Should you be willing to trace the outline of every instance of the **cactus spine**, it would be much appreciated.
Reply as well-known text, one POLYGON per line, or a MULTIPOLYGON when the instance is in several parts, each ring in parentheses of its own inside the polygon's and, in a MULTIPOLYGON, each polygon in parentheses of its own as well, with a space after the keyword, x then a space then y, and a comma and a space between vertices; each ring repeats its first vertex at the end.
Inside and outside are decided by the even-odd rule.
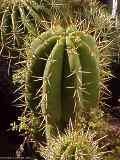
POLYGON ((33 112, 35 114, 42 112, 42 114, 45 120, 46 131, 46 135, 48 139, 52 136, 56 136, 58 131, 57 129, 62 130, 66 124, 68 124, 70 118, 74 121, 79 119, 79 118, 85 110, 86 107, 89 112, 91 108, 96 107, 98 102, 99 96, 99 71, 98 64, 99 66, 98 51, 95 41, 93 37, 89 35, 79 31, 73 27, 66 29, 56 26, 53 30, 50 36, 51 29, 48 31, 42 34, 40 39, 36 39, 32 42, 31 51, 32 59, 31 57, 31 62, 28 66, 29 73, 27 74, 26 83, 26 97, 29 107, 33 112), (43 44, 40 43, 43 37, 43 44), (34 41, 36 44, 35 46, 34 41))
POLYGON ((83 88, 85 88, 84 93, 83 91, 84 103, 85 107, 86 105, 87 111, 89 111, 90 107, 95 107, 97 103, 99 95, 99 67, 97 62, 96 64, 96 61, 99 62, 99 56, 98 49, 96 47, 96 43, 93 37, 89 35, 84 35, 80 37, 82 38, 81 39, 78 48, 79 55, 81 62, 82 69, 83 73, 82 76, 83 84, 83 88))

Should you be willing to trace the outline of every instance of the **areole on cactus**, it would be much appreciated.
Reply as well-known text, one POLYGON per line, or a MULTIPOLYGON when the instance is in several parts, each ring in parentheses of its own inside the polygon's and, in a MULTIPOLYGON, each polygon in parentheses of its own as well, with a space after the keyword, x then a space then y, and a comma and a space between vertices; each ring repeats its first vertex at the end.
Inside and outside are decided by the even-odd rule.
POLYGON ((62 130, 68 123, 71 118, 73 122, 79 120, 80 116, 85 112, 89 112, 92 108, 98 106, 99 92, 100 86, 99 81, 100 77, 99 72, 99 52, 94 37, 88 34, 78 30, 74 27, 63 28, 60 26, 56 26, 43 33, 36 39, 32 42, 31 47, 32 54, 31 60, 28 64, 28 71, 26 75, 26 83, 25 81, 26 89, 26 98, 28 106, 35 115, 38 115, 41 111, 45 120, 46 132, 47 139, 51 136, 55 136, 57 134, 57 130, 62 130))

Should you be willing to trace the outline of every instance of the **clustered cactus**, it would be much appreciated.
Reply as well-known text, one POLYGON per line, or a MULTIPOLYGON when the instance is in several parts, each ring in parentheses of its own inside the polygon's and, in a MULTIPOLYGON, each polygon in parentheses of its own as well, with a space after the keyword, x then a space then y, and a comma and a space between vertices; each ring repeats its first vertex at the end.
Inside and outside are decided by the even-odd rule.
POLYGON ((7 8, 1 16, 2 18, 1 24, 2 28, 1 33, 2 46, 7 39, 7 34, 12 33, 15 44, 18 43, 16 36, 18 36, 15 31, 20 24, 25 28, 25 32, 32 34, 35 38, 27 36, 26 38, 30 44, 27 44, 25 51, 22 58, 23 62, 19 62, 22 66, 13 77, 14 83, 18 82, 20 86, 18 90, 22 95, 18 98, 25 105, 25 111, 22 115, 26 117, 27 123, 27 127, 28 131, 31 123, 33 134, 39 136, 40 132, 37 130, 44 130, 47 142, 47 150, 45 147, 42 153, 47 160, 62 159, 76 159, 74 160, 83 159, 101 159, 98 145, 93 139, 91 140, 86 131, 84 132, 68 131, 66 135, 63 134, 71 121, 73 125, 76 129, 83 118, 87 121, 89 121, 92 111, 98 110, 100 106, 104 106, 104 98, 109 92, 105 84, 106 80, 109 80, 110 74, 108 66, 109 66, 111 53, 113 44, 112 41, 111 42, 114 28, 112 25, 110 17, 99 8, 97 3, 92 1, 86 1, 85 2, 80 1, 80 4, 84 3, 89 8, 80 8, 80 10, 72 0, 70 7, 65 7, 70 2, 59 0, 52 4, 51 1, 44 0, 39 2, 38 0, 28 1, 21 1, 20 2, 12 3, 12 9, 9 15, 7 8), (45 31, 41 33, 39 28, 43 27, 45 31), (60 4, 64 4, 62 9, 63 13, 60 10, 60 4), (51 15, 50 11, 54 11, 55 16, 51 15), (16 13, 19 21, 16 21, 16 13), (10 23, 6 22, 8 17, 10 23), (71 7, 72 6, 73 11, 70 12, 71 7), (73 16, 69 15, 69 13, 73 13, 73 16), (8 27, 9 23, 12 27, 8 27), (42 8, 41 4, 45 6, 42 8))

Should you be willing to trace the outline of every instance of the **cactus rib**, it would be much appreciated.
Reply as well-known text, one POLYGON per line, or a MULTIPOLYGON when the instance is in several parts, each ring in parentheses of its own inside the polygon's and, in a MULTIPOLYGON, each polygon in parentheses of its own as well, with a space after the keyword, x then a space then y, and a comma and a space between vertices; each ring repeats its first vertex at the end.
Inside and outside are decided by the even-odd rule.
POLYGON ((44 42, 42 46, 41 43, 39 48, 38 46, 38 48, 33 56, 32 61, 32 63, 29 69, 29 71, 27 75, 26 86, 26 92, 28 104, 31 110, 36 114, 38 114, 37 109, 36 109, 39 104, 40 98, 40 97, 36 95, 38 91, 41 87, 42 86, 42 82, 41 80, 37 81, 39 80, 36 81, 36 78, 41 78, 43 75, 44 70, 46 62, 46 60, 57 40, 56 36, 54 36, 50 38, 45 42, 44 42))
POLYGON ((49 57, 48 58, 45 69, 43 77, 43 97, 41 106, 43 115, 45 115, 46 125, 46 135, 49 140, 49 137, 56 135, 57 131, 57 129, 60 129, 61 114, 61 85, 62 75, 63 57, 65 49, 65 38, 60 38, 62 39, 58 40, 49 57))
POLYGON ((67 49, 68 53, 68 58, 70 70, 70 74, 69 76, 74 78, 72 78, 73 80, 73 86, 71 87, 74 87, 74 93, 72 97, 74 102, 74 108, 73 112, 74 112, 77 114, 75 115, 77 119, 77 115, 80 111, 80 108, 81 110, 83 106, 82 93, 82 81, 81 66, 78 53, 77 52, 76 48, 73 41, 72 42, 71 37, 67 37, 66 40, 67 49))
POLYGON ((80 41, 78 45, 78 48, 79 56, 82 68, 82 79, 83 85, 84 91, 83 89, 84 104, 85 108, 87 108, 88 113, 89 111, 89 109, 94 107, 98 104, 99 94, 99 86, 100 88, 99 79, 100 81, 99 74, 99 59, 99 55, 95 40, 94 39, 92 36, 88 35, 82 35, 80 41))

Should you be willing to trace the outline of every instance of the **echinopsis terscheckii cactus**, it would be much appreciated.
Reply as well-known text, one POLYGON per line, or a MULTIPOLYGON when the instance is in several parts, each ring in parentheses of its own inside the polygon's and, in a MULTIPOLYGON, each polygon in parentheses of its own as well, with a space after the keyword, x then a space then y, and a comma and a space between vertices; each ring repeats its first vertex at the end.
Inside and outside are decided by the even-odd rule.
MULTIPOLYGON (((109 59, 110 52, 109 47, 111 43, 108 39, 110 38, 108 33, 112 30, 110 19, 98 10, 95 13, 95 10, 90 10, 90 14, 85 20, 79 19, 73 19, 73 17, 69 17, 69 20, 63 21, 56 19, 51 22, 51 29, 47 29, 47 31, 43 33, 34 40, 33 40, 31 45, 31 49, 26 51, 23 56, 25 59, 21 64, 25 64, 23 68, 14 76, 14 80, 18 82, 22 85, 19 89, 22 91, 22 95, 19 98, 25 107, 27 105, 21 97, 24 97, 28 107, 28 111, 31 110, 29 113, 34 115, 36 120, 36 116, 40 118, 41 116, 45 119, 46 126, 52 130, 52 125, 54 133, 50 134, 55 135, 58 129, 62 130, 67 125, 70 118, 75 122, 82 116, 89 119, 89 114, 92 109, 96 107, 98 103, 104 105, 103 101, 104 99, 103 95, 107 89, 106 85, 104 85, 110 74, 108 66, 110 62, 109 59), (56 109, 52 103, 56 104, 58 105, 56 109), (58 26, 58 24, 62 24, 63 28, 58 26), (45 106, 50 103, 50 108, 45 106), (51 97, 54 97, 52 102, 51 101, 51 97), (62 54, 54 54, 59 52, 62 54), (55 95, 55 92, 60 93, 55 95), (99 98, 99 91, 100 93, 100 101, 99 98), (51 120, 51 117, 55 117, 51 120), (59 56, 57 59, 56 56, 59 56), (59 62, 60 57, 61 61, 59 62), (98 17, 98 13, 100 16, 98 17)), ((39 128, 42 126, 38 124, 39 128)), ((32 122, 31 117, 30 120, 32 122)))
POLYGON ((92 108, 97 106, 99 97, 99 52, 95 40, 92 36, 79 31, 74 27, 68 27, 66 30, 59 26, 58 26, 41 34, 38 38, 33 41, 31 46, 32 54, 31 62, 28 66, 28 70, 26 78, 26 97, 29 108, 37 115, 41 110, 43 116, 45 120, 46 130, 46 134, 48 138, 51 135, 56 135, 57 129, 61 129, 69 122, 70 118, 74 121, 77 121, 84 112, 89 112, 92 108))

